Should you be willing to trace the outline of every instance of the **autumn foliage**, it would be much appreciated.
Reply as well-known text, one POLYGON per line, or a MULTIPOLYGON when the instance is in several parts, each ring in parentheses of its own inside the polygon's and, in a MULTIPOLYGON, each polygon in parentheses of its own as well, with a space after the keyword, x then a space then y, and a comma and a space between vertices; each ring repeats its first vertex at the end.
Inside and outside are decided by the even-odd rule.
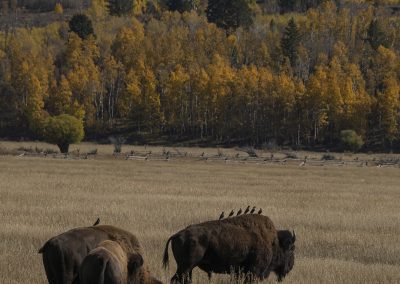
POLYGON ((341 144, 341 131, 351 129, 364 140, 366 148, 390 149, 400 144, 400 57, 399 15, 387 11, 387 7, 367 4, 359 9, 344 5, 337 7, 334 2, 325 1, 301 14, 267 14, 252 4, 252 18, 243 26, 237 25, 227 30, 207 21, 206 9, 183 13, 166 11, 154 1, 135 1, 132 15, 117 17, 109 15, 106 1, 95 0, 85 13, 92 22, 96 37, 90 33, 80 38, 62 22, 30 29, 19 28, 15 33, 0 33, 0 135, 9 137, 21 136, 39 137, 38 131, 48 116, 67 114, 83 121, 88 137, 106 137, 114 132, 140 135, 167 136, 173 139, 193 139, 223 143, 262 145, 267 144, 287 145, 296 147, 321 145, 333 146, 341 144))

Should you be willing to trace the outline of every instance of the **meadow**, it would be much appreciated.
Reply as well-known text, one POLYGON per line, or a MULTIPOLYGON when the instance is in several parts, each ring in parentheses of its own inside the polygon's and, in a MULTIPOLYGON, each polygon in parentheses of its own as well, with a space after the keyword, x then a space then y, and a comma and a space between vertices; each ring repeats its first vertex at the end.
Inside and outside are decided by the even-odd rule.
MULTIPOLYGON (((175 264, 172 256, 170 270, 164 271, 161 266, 162 252, 169 236, 190 224, 219 218, 220 213, 253 205, 263 209, 264 214, 270 217, 278 228, 295 230, 297 238, 295 267, 282 283, 400 283, 400 169, 396 167, 300 167, 296 165, 267 165, 209 162, 190 159, 171 161, 147 161, 116 159, 105 154, 112 153, 112 146, 84 144, 70 149, 90 150, 95 147, 99 149, 99 158, 78 160, 32 157, 0 156, 0 283, 46 283, 41 257, 37 252, 47 239, 74 227, 89 226, 99 217, 102 224, 110 224, 121 227, 137 235, 145 250, 145 259, 149 264, 153 275, 167 283, 174 272, 175 264)), ((194 283, 208 283, 206 274, 195 268, 194 283)), ((229 283, 229 276, 214 276, 211 283, 229 283)), ((36 144, 1 142, 2 146, 8 148, 36 144)), ((197 149, 185 149, 194 153, 208 152, 217 153, 216 149, 197 149)), ((265 283, 277 282, 274 274, 265 283)), ((131 148, 145 151, 144 147, 131 146, 131 148)), ((159 152, 161 147, 146 147, 159 152)), ((232 154, 235 150, 223 150, 232 154)))

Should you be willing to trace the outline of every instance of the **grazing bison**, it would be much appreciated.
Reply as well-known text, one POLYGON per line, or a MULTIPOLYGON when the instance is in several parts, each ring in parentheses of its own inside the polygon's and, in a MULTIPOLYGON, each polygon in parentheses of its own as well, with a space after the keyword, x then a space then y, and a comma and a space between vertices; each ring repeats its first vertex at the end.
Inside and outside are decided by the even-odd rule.
POLYGON ((143 255, 138 239, 130 233, 119 228, 107 225, 99 225, 95 226, 78 228, 73 229, 54 237, 47 241, 39 251, 42 254, 43 262, 49 284, 79 284, 79 269, 82 262, 86 255, 101 242, 105 240, 113 240, 118 242, 131 251, 136 251, 143 255))
POLYGON ((288 231, 277 231, 269 218, 261 215, 243 215, 235 217, 216 221, 211 221, 189 226, 170 237, 166 244, 163 260, 164 269, 168 264, 168 244, 172 242, 172 249, 177 265, 177 270, 170 283, 191 283, 192 269, 197 266, 204 271, 211 277, 212 273, 233 273, 238 278, 241 274, 245 275, 245 282, 249 283, 257 279, 266 279, 272 271, 278 276, 278 282, 282 280, 293 267, 294 261, 295 236, 288 231))
POLYGON ((135 251, 128 250, 121 245, 116 241, 107 240, 102 242, 86 256, 81 264, 79 278, 81 284, 160 284, 161 282, 150 276, 149 272, 146 266, 143 265, 144 262, 141 254, 135 251))

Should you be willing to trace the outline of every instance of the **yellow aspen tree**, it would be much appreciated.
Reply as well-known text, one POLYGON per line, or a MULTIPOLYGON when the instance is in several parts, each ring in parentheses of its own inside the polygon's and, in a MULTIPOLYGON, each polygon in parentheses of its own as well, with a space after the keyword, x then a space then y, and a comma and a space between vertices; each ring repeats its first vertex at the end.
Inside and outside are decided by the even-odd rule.
POLYGON ((64 75, 62 75, 58 85, 54 83, 51 89, 51 92, 48 99, 49 110, 52 115, 70 114, 71 109, 71 105, 72 93, 69 82, 64 75))
POLYGON ((73 94, 73 101, 83 106, 85 115, 85 125, 91 127, 95 126, 96 120, 96 109, 94 104, 97 92, 99 92, 101 88, 100 77, 100 72, 98 67, 95 62, 99 55, 99 51, 94 39, 91 35, 87 40, 82 40, 75 34, 71 32, 69 39, 65 56, 66 66, 67 64, 66 77, 69 82, 71 90, 73 94))
POLYGON ((188 99, 189 89, 189 85, 190 77, 186 70, 179 63, 171 73, 168 81, 165 94, 166 96, 164 112, 167 125, 171 126, 175 130, 180 132, 181 136, 185 132, 186 128, 187 121, 187 117, 189 110, 188 99))
POLYGON ((93 0, 91 1, 91 5, 89 8, 87 12, 91 19, 93 19, 97 21, 105 20, 105 19, 108 14, 107 5, 107 1, 105 0, 93 0))
POLYGON ((56 3, 54 10, 55 13, 59 15, 63 14, 63 8, 61 3, 56 3))
POLYGON ((139 112, 143 111, 137 107, 142 104, 141 95, 141 89, 139 77, 137 75, 134 71, 130 71, 126 76, 125 81, 126 87, 117 101, 117 106, 118 113, 121 118, 130 118, 131 115, 134 110, 136 115, 140 116, 139 112), (133 108, 136 107, 136 109, 133 108))
POLYGON ((328 77, 325 67, 319 66, 314 73, 307 82, 306 90, 306 108, 309 113, 311 119, 309 127, 311 131, 310 136, 315 144, 321 137, 320 135, 321 129, 325 127, 328 123, 328 114, 327 103, 328 91, 325 83, 328 77))
POLYGON ((394 140, 399 138, 399 134, 400 112, 400 86, 398 82, 394 76, 392 76, 383 80, 383 91, 379 91, 377 95, 377 104, 379 109, 380 117, 380 122, 385 131, 385 137, 391 144, 394 140))
POLYGON ((210 93, 206 104, 209 111, 209 124, 212 136, 218 136, 217 139, 221 138, 221 135, 224 130, 225 124, 228 119, 227 112, 229 109, 229 96, 232 91, 232 83, 234 82, 236 74, 229 64, 221 57, 219 55, 215 55, 212 61, 212 64, 208 65, 207 72, 210 79, 208 88, 210 93))
POLYGON ((207 102, 207 98, 209 94, 208 88, 210 79, 205 69, 203 68, 192 68, 190 73, 191 79, 191 89, 193 97, 194 103, 193 101, 194 106, 193 110, 194 112, 192 115, 194 123, 199 132, 201 140, 208 134, 208 119, 207 121, 208 114, 207 102))
POLYGON ((139 68, 140 62, 144 56, 144 52, 142 44, 144 37, 144 32, 142 24, 135 20, 134 19, 132 28, 123 27, 118 33, 112 45, 112 53, 115 59, 120 62, 125 66, 126 70, 135 69, 139 68))
MULTIPOLYGON (((99 93, 97 105, 99 106, 98 109, 100 119, 104 120, 108 118, 108 122, 111 126, 113 122, 118 113, 118 107, 117 102, 120 96, 121 92, 123 88, 124 80, 124 74, 123 65, 115 60, 115 59, 111 54, 104 59, 101 72, 101 89, 99 93)), ((125 113, 122 109, 121 114, 125 113)))

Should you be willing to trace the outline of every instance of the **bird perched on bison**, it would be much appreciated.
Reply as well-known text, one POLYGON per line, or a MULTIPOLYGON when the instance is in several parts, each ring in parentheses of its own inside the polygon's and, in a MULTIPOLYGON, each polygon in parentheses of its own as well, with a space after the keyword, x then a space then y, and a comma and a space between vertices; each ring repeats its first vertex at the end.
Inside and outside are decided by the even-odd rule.
POLYGON ((80 266, 83 260, 91 250, 98 246, 102 241, 109 240, 117 241, 129 251, 135 251, 143 255, 142 249, 137 238, 131 233, 116 227, 105 225, 98 225, 96 226, 75 228, 52 238, 47 241, 39 251, 42 256, 44 267, 49 284, 74 284, 79 283, 79 279, 78 275, 80 266))
POLYGON ((79 279, 81 284, 134 284, 161 284, 161 282, 150 276, 149 272, 146 266, 144 266, 144 261, 142 255, 136 251, 126 247, 126 246, 116 241, 107 240, 102 242, 85 257, 80 268, 79 279))
POLYGON ((91 226, 95 226, 99 225, 100 221, 100 218, 97 218, 97 219, 93 225, 91 226))
POLYGON ((170 242, 177 265, 177 270, 170 283, 191 283, 192 268, 198 267, 211 277, 211 273, 234 273, 236 278, 243 274, 245 278, 245 283, 266 279, 272 271, 276 273, 279 282, 290 272, 294 264, 295 235, 287 231, 277 231, 273 223, 268 217, 261 215, 242 215, 227 219, 211 221, 189 226, 170 237, 166 244, 163 259, 164 269, 169 265, 168 247, 170 242))

